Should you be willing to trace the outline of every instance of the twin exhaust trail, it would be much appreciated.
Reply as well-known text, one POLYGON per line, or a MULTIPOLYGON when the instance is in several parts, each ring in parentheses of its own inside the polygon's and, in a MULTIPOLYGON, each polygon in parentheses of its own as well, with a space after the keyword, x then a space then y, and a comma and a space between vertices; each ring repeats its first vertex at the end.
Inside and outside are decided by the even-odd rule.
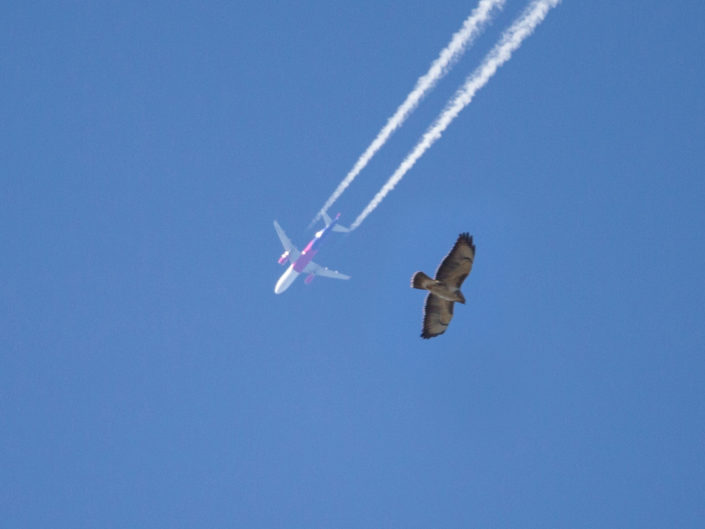
MULTIPOLYGON (((447 127, 472 100, 477 92, 485 85, 502 65, 507 62, 524 41, 546 17, 551 8, 556 7, 561 0, 534 0, 503 34, 500 40, 486 56, 478 68, 468 77, 463 85, 450 100, 445 108, 383 186, 350 226, 351 231, 356 229, 380 204, 385 197, 433 144, 440 138, 447 127)), ((482 0, 431 66, 428 72, 417 81, 416 86, 378 134, 323 206, 311 223, 316 221, 327 211, 386 142, 394 131, 399 128, 423 98, 449 70, 490 19, 495 9, 500 10, 506 0, 482 0)))
POLYGON ((324 204, 312 221, 309 227, 317 221, 327 211, 386 142, 395 130, 401 126, 407 118, 416 108, 425 95, 432 90, 440 79, 447 73, 489 21, 494 11, 499 10, 504 6, 505 0, 481 0, 478 5, 464 22, 460 30, 454 34, 450 42, 441 52, 438 57, 431 65, 427 73, 418 79, 414 88, 379 132, 377 136, 358 159, 352 168, 324 204))
POLYGON ((501 65, 507 62, 511 57, 513 52, 518 49, 525 38, 532 34, 534 30, 544 19, 550 8, 555 7, 560 0, 540 0, 532 3, 504 34, 499 43, 491 50, 482 63, 466 80, 464 84, 456 93, 444 110, 424 134, 421 139, 372 200, 358 216, 349 228, 355 230, 393 189, 424 153, 441 137, 443 132, 465 107, 471 102, 478 90, 485 86, 501 65))

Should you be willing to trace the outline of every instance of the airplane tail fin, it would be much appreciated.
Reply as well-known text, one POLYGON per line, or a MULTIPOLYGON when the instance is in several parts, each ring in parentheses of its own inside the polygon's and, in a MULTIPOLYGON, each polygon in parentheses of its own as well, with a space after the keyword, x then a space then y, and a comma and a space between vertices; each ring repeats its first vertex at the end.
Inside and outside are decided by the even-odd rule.
POLYGON ((426 290, 430 288, 435 282, 435 281, 423 272, 418 271, 414 275, 411 281, 411 285, 413 288, 426 290))
MULTIPOLYGON (((350 232, 350 229, 337 223, 332 227, 333 231, 340 232, 346 232, 344 233, 350 232)), ((322 216, 325 224, 325 226, 329 226, 334 221, 326 212, 322 212, 322 216)), ((335 220, 337 221, 340 216, 339 212, 335 220)))

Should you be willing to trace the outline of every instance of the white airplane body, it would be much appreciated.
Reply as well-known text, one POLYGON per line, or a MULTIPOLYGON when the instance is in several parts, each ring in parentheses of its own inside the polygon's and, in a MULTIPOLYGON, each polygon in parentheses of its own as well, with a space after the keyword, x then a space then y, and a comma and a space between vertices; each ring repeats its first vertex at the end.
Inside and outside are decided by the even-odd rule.
POLYGON ((312 260, 318 251, 322 242, 331 231, 349 232, 349 230, 338 223, 340 213, 332 220, 325 212, 323 216, 326 226, 315 234, 315 236, 301 252, 293 245, 277 222, 274 220, 274 226, 278 236, 285 250, 278 260, 279 264, 284 265, 288 262, 292 263, 278 280, 274 289, 275 294, 281 294, 290 286, 301 273, 309 273, 304 282, 309 285, 316 275, 338 279, 349 279, 349 276, 316 264, 312 260))

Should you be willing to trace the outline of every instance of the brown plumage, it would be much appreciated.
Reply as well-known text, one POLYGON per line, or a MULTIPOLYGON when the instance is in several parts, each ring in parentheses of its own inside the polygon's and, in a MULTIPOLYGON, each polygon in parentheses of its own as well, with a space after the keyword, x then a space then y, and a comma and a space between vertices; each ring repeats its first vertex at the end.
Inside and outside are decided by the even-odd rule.
POLYGON ((420 270, 414 274, 411 281, 411 286, 418 289, 429 290, 425 303, 423 325, 421 337, 426 339, 437 336, 445 332, 452 318, 454 302, 465 303, 465 299, 459 288, 472 269, 475 253, 475 247, 472 236, 467 233, 461 233, 451 251, 442 261, 436 272, 434 280, 420 270))

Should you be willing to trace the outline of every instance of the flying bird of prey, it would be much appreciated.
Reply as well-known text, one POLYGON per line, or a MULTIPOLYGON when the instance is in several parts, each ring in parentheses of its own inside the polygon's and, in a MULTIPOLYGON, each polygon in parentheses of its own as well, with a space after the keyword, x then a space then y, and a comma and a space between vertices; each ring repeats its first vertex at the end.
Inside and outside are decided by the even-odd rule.
POLYGON ((452 318, 454 302, 465 303, 465 298, 460 290, 461 285, 472 269, 475 253, 475 247, 472 236, 467 233, 461 233, 450 252, 443 260, 438 268, 434 280, 421 271, 416 272, 411 279, 411 286, 418 289, 429 290, 425 303, 423 325, 421 337, 427 339, 437 336, 445 332, 452 318))

